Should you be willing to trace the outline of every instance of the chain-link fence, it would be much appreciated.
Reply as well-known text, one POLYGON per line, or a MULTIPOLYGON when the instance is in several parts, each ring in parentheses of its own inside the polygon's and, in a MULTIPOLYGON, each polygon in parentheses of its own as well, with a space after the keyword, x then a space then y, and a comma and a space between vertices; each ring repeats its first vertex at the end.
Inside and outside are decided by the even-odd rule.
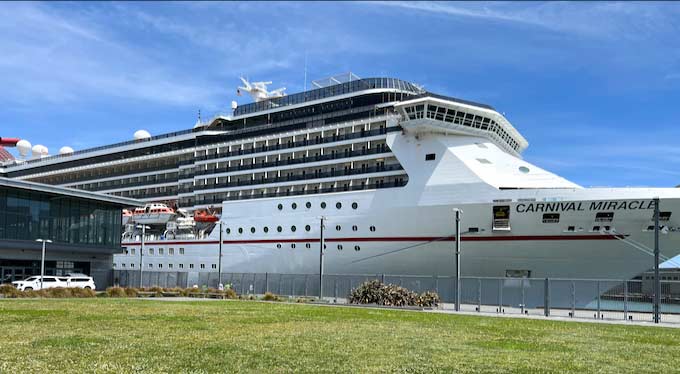
MULTIPOLYGON (((461 310, 471 312, 556 316, 568 318, 586 318, 618 320, 653 321, 653 289, 651 283, 638 280, 559 279, 462 277, 461 282, 461 310)), ((351 291, 364 282, 375 279, 404 287, 418 293, 429 291, 437 292, 446 308, 451 308, 456 298, 456 281, 454 277, 442 276, 411 276, 378 274, 356 275, 328 274, 323 277, 323 296, 339 303, 345 302, 351 291)), ((222 273, 221 280, 223 285, 234 289, 240 294, 260 295, 269 292, 282 296, 299 297, 318 297, 320 281, 318 274, 240 273, 222 273)), ((142 284, 146 287, 152 286, 169 287, 217 287, 221 279, 217 273, 205 272, 144 272, 142 284)), ((661 284, 660 303, 661 322, 680 322, 680 281, 662 280, 661 284)), ((139 271, 114 270, 114 283, 122 286, 139 287, 139 271)))

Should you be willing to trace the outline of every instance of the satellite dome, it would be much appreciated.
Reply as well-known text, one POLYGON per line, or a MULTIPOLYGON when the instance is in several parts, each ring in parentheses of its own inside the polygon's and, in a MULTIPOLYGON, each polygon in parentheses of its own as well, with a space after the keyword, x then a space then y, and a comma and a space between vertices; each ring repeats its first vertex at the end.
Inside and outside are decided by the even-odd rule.
POLYGON ((46 146, 42 145, 36 145, 32 147, 32 156, 35 158, 43 157, 48 155, 48 149, 46 146))
POLYGON ((134 138, 134 140, 142 140, 151 138, 151 136, 149 132, 145 130, 139 130, 135 132, 133 136, 134 138))
POLYGON ((70 147, 66 146, 59 148, 59 154, 62 155, 70 154, 74 152, 74 150, 70 147))
POLYGON ((31 143, 26 140, 19 140, 21 141, 17 142, 16 147, 18 151, 22 158, 24 158, 29 155, 27 154, 31 151, 32 147, 31 143))
POLYGON ((231 108, 232 110, 236 110, 237 106, 238 108, 238 103, 236 101, 232 101, 231 104, 231 108))

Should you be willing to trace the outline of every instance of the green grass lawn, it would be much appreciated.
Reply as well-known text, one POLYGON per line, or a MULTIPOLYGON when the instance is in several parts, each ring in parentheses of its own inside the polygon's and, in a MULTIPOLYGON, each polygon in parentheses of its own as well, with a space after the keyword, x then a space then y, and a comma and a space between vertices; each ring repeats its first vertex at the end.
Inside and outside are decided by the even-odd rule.
POLYGON ((667 373, 680 372, 680 330, 676 329, 437 314, 429 313, 241 301, 181 302, 117 299, 33 299, 29 300, 0 300, 0 373, 83 372, 331 372, 457 372, 526 373, 530 372, 667 373))

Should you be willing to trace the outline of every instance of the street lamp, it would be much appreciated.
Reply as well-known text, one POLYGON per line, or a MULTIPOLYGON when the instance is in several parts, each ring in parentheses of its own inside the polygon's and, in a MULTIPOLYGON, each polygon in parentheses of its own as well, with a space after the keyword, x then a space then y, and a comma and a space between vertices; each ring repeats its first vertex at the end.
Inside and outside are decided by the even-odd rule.
POLYGON ((145 242, 145 233, 146 229, 150 229, 150 227, 145 225, 137 225, 136 228, 140 228, 142 229, 141 242, 140 255, 140 259, 139 266, 140 270, 139 275, 140 273, 139 287, 142 288, 143 284, 143 257, 145 242))
POLYGON ((460 282, 461 278, 460 269, 461 271, 460 262, 460 244, 461 240, 460 235, 460 223, 462 212, 462 210, 457 208, 452 209, 455 213, 455 223, 456 227, 455 242, 456 243, 455 250, 455 264, 456 268, 455 270, 456 282, 455 311, 460 311, 460 299, 461 287, 460 282))
POLYGON ((40 285, 41 291, 43 288, 43 282, 45 266, 45 253, 46 243, 52 243, 52 241, 48 239, 36 239, 37 242, 42 242, 42 246, 41 265, 41 280, 40 285))

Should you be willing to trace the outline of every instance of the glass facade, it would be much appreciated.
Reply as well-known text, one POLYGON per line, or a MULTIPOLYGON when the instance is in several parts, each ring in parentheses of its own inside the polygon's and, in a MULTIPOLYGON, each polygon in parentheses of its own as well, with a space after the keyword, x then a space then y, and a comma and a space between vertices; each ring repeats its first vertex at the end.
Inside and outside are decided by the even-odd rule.
POLYGON ((121 208, 114 205, 59 195, 52 195, 45 193, 4 187, 0 187, 0 240, 22 240, 49 239, 56 243, 62 243, 114 248, 120 247, 121 233, 121 208))

